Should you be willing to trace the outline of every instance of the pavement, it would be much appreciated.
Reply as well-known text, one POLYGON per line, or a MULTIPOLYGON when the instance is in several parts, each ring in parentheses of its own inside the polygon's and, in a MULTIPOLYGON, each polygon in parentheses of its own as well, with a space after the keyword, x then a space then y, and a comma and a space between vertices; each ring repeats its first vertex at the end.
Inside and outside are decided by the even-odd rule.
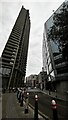
MULTIPOLYGON (((27 120, 25 119, 32 120, 33 119, 34 120, 34 109, 31 108, 29 104, 28 109, 28 113, 25 113, 25 100, 24 103, 23 107, 20 106, 20 104, 17 99, 16 94, 17 93, 4 93, 2 96, 2 119, 7 118, 17 118, 15 119, 20 118, 22 118, 22 120, 27 120)), ((46 120, 39 114, 38 113, 38 118, 41 120, 46 120)))
MULTIPOLYGON (((0 114, 2 110, 2 114, 0 116, 2 116, 2 118, 22 118, 22 120, 27 120, 25 119, 32 120, 33 119, 34 120, 34 109, 29 103, 28 108, 28 112, 29 113, 25 114, 25 100, 24 103, 23 107, 20 106, 20 104, 17 99, 16 93, 4 93, 2 96, 0 101, 3 101, 1 102, 0 102, 0 106, 3 106, 1 107, 0 108, 0 114)), ((49 95, 49 91, 45 90, 41 91, 43 90, 37 90, 38 93, 38 91, 48 95, 54 98, 66 101, 66 99, 67 101, 66 96, 64 96, 54 92, 50 92, 50 93, 49 95)), ((42 114, 41 114, 39 110, 38 114, 38 118, 41 120, 50 120, 46 117, 44 118, 42 114)))
POLYGON ((52 90, 49 94, 49 91, 44 89, 45 90, 41 90, 39 91, 50 96, 53 98, 61 100, 66 101, 68 102, 68 94, 64 94, 64 95, 56 92, 52 92, 52 90))

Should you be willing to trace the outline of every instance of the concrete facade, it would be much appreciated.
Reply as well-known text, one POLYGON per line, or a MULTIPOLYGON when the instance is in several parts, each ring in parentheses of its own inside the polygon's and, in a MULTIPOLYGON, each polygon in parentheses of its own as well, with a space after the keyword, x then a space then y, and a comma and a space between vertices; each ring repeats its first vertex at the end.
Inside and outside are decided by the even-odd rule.
POLYGON ((3 71, 1 72, 2 76, 2 87, 6 88, 9 87, 7 88, 12 87, 21 87, 23 86, 26 72, 27 55, 28 53, 29 38, 30 28, 30 23, 29 10, 26 10, 22 5, 22 7, 18 16, 15 23, 10 35, 3 51, 2 54, 1 59, 3 60, 0 60, 1 61, 1 65, 0 69, 1 69, 0 71, 3 71))
POLYGON ((26 78, 26 84, 28 87, 32 87, 33 88, 38 86, 38 75, 34 74, 31 75, 27 77, 26 78))
POLYGON ((39 87, 41 90, 46 89, 48 88, 46 88, 47 78, 47 73, 45 71, 41 71, 38 75, 38 81, 39 87))

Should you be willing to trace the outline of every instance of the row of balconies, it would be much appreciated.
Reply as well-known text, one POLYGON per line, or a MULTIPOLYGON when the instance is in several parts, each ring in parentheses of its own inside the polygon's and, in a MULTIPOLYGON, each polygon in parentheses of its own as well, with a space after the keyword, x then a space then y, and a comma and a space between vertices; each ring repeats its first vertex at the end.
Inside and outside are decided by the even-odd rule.
POLYGON ((64 74, 60 74, 56 76, 56 80, 62 80, 60 81, 67 80, 68 80, 68 73, 62 73, 64 74))
MULTIPOLYGON (((18 33, 12 32, 11 36, 9 36, 17 39, 20 37, 20 33, 18 33)), ((21 31, 20 30, 20 32, 21 32, 21 31)))
POLYGON ((61 62, 63 63, 60 63, 54 66, 56 66, 56 70, 58 68, 62 68, 67 66, 68 64, 65 62, 61 62))
POLYGON ((10 38, 11 39, 15 40, 14 39, 17 41, 17 39, 19 43, 19 35, 18 37, 14 35, 11 35, 10 38))
POLYGON ((65 67, 57 69, 57 74, 66 73, 68 73, 68 66, 65 67))
POLYGON ((56 56, 55 55, 54 60, 56 60, 62 58, 62 54, 60 54, 56 56))
POLYGON ((20 35, 21 30, 17 29, 19 28, 16 29, 16 25, 15 27, 13 27, 12 31, 15 35, 16 34, 20 35))
POLYGON ((13 64, 12 64, 9 62, 2 61, 2 66, 6 66, 10 68, 12 68, 13 64))
POLYGON ((9 44, 8 44, 5 46, 9 48, 10 51, 10 47, 12 49, 17 49, 18 46, 13 45, 9 44))
POLYGON ((5 52, 2 56, 2 60, 3 58, 7 58, 11 59, 12 57, 15 58, 11 55, 9 54, 5 54, 5 52))
POLYGON ((11 43, 15 45, 18 45, 19 41, 19 40, 16 39, 16 41, 13 37, 12 39, 10 39, 9 38, 8 43, 11 43))
POLYGON ((14 59, 12 57, 11 59, 7 57, 3 57, 2 59, 2 63, 3 61, 6 62, 13 62, 14 64, 14 59))
POLYGON ((7 49, 3 52, 2 57, 6 56, 4 57, 9 56, 10 56, 14 58, 16 53, 15 49, 14 48, 12 52, 12 49, 8 49, 10 48, 7 49))
MULTIPOLYGON (((11 59, 7 56, 8 57, 3 57, 2 60, 2 64, 5 65, 9 66, 13 66, 14 60, 12 57, 11 59)), ((18 66, 19 63, 19 67, 22 71, 24 71, 25 73, 26 70, 24 61, 27 59, 23 59, 19 62, 19 58, 16 62, 16 66, 18 66), (23 70, 23 68, 24 68, 24 69, 23 70)))
POLYGON ((62 63, 63 61, 62 54, 60 54, 56 56, 55 55, 54 60, 55 64, 62 63))
POLYGON ((5 50, 3 54, 7 54, 11 55, 15 54, 11 51, 5 50))
MULTIPOLYGON (((9 50, 6 49, 3 54, 2 57, 4 58, 1 60, 5 60, 10 61, 10 60, 13 61, 14 60, 16 52, 16 50, 14 53, 14 50, 15 50, 17 49, 13 49, 7 47, 8 49, 9 50), (12 50, 13 50, 13 51, 12 51, 12 50), (13 59, 13 60, 12 60, 12 59, 13 59)), ((22 55, 20 59, 24 58, 22 57, 22 55)), ((19 54, 21 53, 20 51, 19 54)), ((17 59, 19 60, 18 57, 17 59)), ((24 59, 26 59, 25 57, 24 59)))
MULTIPOLYGON (((8 41, 8 44, 15 47, 18 47, 18 43, 13 43, 15 42, 8 41)), ((7 44, 7 46, 8 46, 8 45, 7 44)))
POLYGON ((59 64, 60 63, 64 62, 63 59, 59 58, 61 59, 58 59, 54 61, 55 65, 59 64))
POLYGON ((11 34, 12 35, 19 37, 20 36, 20 32, 19 32, 14 28, 11 34))

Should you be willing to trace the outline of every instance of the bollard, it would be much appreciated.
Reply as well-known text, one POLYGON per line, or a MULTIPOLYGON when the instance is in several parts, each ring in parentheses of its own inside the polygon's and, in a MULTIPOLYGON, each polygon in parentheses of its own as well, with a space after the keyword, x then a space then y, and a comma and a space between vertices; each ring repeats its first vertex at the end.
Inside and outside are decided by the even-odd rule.
POLYGON ((34 120, 38 120, 38 95, 35 95, 35 105, 34 116, 34 120))
POLYGON ((20 106, 23 106, 23 101, 24 93, 24 89, 21 93, 21 97, 20 106))
POLYGON ((51 102, 53 113, 53 120, 58 120, 57 108, 57 104, 56 104, 55 100, 52 100, 52 104, 51 102))
POLYGON ((25 106, 25 114, 28 113, 28 109, 29 97, 29 93, 26 94, 25 106))

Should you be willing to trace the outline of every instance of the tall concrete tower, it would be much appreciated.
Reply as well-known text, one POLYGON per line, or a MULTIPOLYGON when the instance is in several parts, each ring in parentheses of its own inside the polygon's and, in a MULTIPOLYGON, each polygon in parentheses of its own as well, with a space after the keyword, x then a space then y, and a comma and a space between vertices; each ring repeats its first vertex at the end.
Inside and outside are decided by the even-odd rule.
POLYGON ((2 71, 2 87, 8 88, 11 87, 22 87, 23 85, 26 72, 27 55, 28 51, 29 38, 30 28, 30 23, 29 10, 26 10, 26 9, 22 7, 20 12, 17 18, 13 28, 10 35, 8 40, 3 51, 1 58, 2 62, 1 66, 0 70, 1 69, 0 71, 2 71))

